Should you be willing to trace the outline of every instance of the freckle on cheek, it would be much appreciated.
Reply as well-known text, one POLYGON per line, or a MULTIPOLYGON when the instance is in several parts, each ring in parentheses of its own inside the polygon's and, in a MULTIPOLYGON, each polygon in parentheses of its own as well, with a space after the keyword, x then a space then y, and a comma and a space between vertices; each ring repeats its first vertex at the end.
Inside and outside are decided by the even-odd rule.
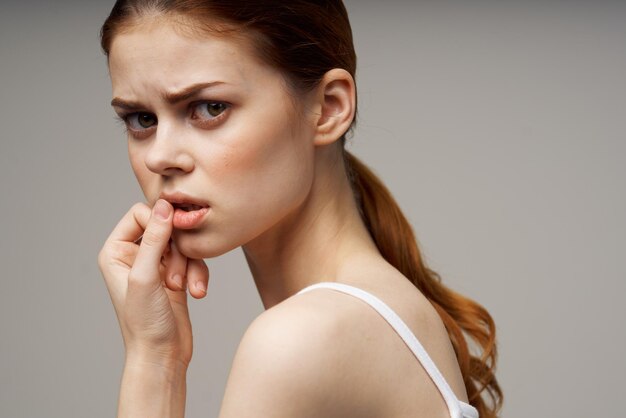
POLYGON ((248 146, 244 145, 234 149, 230 148, 224 155, 222 161, 224 167, 232 166, 238 168, 249 168, 253 167, 255 163, 259 158, 261 151, 256 147, 248 146))

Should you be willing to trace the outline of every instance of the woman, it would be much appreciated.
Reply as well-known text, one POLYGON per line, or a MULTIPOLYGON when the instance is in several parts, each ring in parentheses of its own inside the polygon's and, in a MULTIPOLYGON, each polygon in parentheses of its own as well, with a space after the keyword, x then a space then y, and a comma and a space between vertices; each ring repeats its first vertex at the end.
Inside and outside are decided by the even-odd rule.
POLYGON ((149 204, 136 203, 113 230, 97 259, 116 311, 125 343, 126 361, 121 385, 118 416, 183 417, 185 405, 185 376, 192 354, 192 334, 187 305, 187 289, 194 298, 205 297, 209 272, 203 260, 242 246, 266 310, 248 327, 234 358, 219 417, 476 417, 495 417, 502 397, 493 371, 496 357, 494 325, 489 313, 474 302, 442 286, 437 275, 424 265, 410 227, 389 193, 369 169, 344 149, 346 133, 352 128, 356 115, 355 56, 347 13, 341 1, 118 0, 102 29, 102 46, 107 56, 114 96, 112 106, 127 128, 130 163, 149 204), (472 337, 482 350, 481 357, 471 355, 464 336, 472 337))

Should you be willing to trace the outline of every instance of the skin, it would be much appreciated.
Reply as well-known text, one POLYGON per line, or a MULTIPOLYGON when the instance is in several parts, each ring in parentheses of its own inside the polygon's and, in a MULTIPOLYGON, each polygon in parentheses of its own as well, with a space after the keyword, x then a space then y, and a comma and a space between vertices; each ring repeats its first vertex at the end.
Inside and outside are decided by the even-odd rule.
POLYGON ((183 34, 171 20, 146 19, 114 38, 108 60, 116 112, 126 120, 130 163, 148 203, 137 203, 118 224, 101 251, 98 259, 120 322, 127 355, 117 416, 132 416, 153 407, 151 416, 184 416, 185 374, 193 353, 185 287, 195 298, 205 297, 209 274, 203 259, 221 255, 241 245, 266 311, 250 325, 235 356, 219 417, 248 416, 287 417, 324 416, 407 416, 402 402, 388 403, 403 392, 388 393, 367 379, 368 373, 393 373, 422 382, 418 392, 405 392, 415 416, 446 416, 443 403, 432 404, 439 394, 400 340, 390 345, 379 336, 395 334, 371 309, 352 297, 323 289, 292 297, 300 289, 315 282, 334 281, 361 287, 385 300, 411 327, 460 398, 466 400, 462 380, 446 331, 429 303, 410 282, 382 258, 360 218, 343 165, 339 138, 349 129, 355 110, 354 79, 341 68, 329 71, 314 91, 296 96, 287 87, 282 74, 258 59, 246 38, 183 34), (209 202, 210 212, 198 227, 190 230, 172 228, 172 206, 158 197, 161 192, 181 191, 209 202), (214 83, 174 104, 166 96, 196 83, 214 83), (341 381, 338 376, 364 384, 355 386, 341 381), (365 350, 359 350, 365 337, 370 343, 365 350), (282 347, 286 355, 276 356, 276 347, 282 347), (156 216, 157 208, 162 209, 164 219, 156 216), (143 234, 141 245, 132 243, 143 234), (356 369, 352 364, 371 365, 356 369), (337 349, 328 354, 330 344, 337 349))

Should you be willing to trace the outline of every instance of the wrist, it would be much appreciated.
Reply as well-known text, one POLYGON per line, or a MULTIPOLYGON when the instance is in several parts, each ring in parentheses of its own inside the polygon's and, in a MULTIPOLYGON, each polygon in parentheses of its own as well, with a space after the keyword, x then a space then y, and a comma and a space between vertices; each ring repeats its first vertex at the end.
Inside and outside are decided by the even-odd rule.
POLYGON ((162 350, 135 345, 126 347, 126 364, 134 365, 144 365, 147 367, 151 367, 167 369, 171 369, 177 372, 186 371, 191 360, 190 356, 185 356, 181 355, 175 350, 162 350))
POLYGON ((181 377, 185 377, 188 367, 188 362, 181 359, 175 356, 165 356, 153 353, 139 352, 134 351, 132 352, 126 352, 125 369, 138 371, 145 370, 150 370, 154 373, 159 373, 166 377, 174 378, 181 377))
POLYGON ((143 357, 127 354, 121 384, 118 411, 118 418, 127 418, 141 416, 177 418, 184 417, 186 390, 186 364, 177 360, 171 360, 166 361, 152 357, 143 357))

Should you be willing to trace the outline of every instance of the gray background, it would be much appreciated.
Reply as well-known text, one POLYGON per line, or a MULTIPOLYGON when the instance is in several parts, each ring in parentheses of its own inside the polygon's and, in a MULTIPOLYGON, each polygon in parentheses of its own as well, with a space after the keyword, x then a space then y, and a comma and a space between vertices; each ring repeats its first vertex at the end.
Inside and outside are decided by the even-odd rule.
MULTIPOLYGON (((413 225, 427 261, 450 286, 482 303, 497 320, 500 356, 498 376, 506 395, 504 417, 623 417, 623 377, 626 373, 624 317, 626 226, 626 142, 624 136, 626 84, 626 1, 370 1, 348 0, 359 59, 360 120, 351 149, 373 167, 390 188, 413 225)), ((142 195, 129 166, 125 140, 108 104, 111 94, 105 60, 98 46, 98 30, 113 3, 105 1, 2 1, 0 8, 0 173, 2 180, 0 207, 2 286, 0 293, 0 417, 114 417, 123 360, 123 347, 114 312, 96 263, 97 252, 118 220, 142 195)), ((263 310, 240 249, 208 262, 211 273, 208 298, 190 301, 196 346, 188 380, 187 417, 216 417, 233 354, 245 328, 263 310)))

